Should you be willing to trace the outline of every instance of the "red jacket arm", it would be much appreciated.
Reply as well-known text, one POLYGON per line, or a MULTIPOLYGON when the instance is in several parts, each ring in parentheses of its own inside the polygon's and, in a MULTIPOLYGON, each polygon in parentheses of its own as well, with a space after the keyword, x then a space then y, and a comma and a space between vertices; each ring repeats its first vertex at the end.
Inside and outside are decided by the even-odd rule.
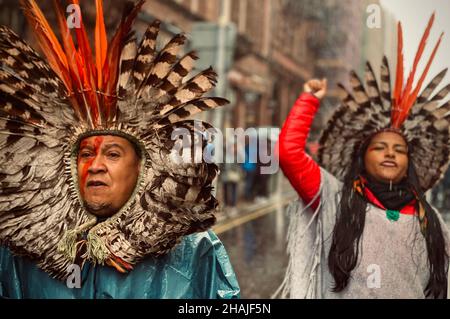
MULTIPOLYGON (((313 121, 320 104, 320 100, 313 95, 308 93, 303 93, 296 101, 286 120, 280 133, 278 142, 280 167, 296 191, 306 204, 310 203, 314 199, 320 188, 320 170, 319 166, 305 151, 306 142, 313 121)), ((318 200, 313 204, 313 208, 317 208, 318 200)))

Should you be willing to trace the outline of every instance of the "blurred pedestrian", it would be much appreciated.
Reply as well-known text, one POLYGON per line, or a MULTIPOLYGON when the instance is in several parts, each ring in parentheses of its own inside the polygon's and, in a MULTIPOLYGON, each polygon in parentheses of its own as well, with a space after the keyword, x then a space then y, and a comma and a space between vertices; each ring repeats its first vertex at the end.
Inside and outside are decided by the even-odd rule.
MULTIPOLYGON (((255 179, 255 192, 256 196, 255 201, 260 202, 266 202, 270 196, 269 191, 269 183, 271 175, 263 172, 262 168, 268 164, 266 163, 262 163, 261 158, 262 157, 258 157, 257 164, 256 174, 255 179)), ((260 150, 260 152, 265 152, 265 154, 271 154, 271 142, 268 138, 263 136, 259 136, 258 148, 265 147, 265 150, 260 150), (265 139, 262 144, 261 139, 265 139)))
POLYGON ((245 152, 245 159, 242 167, 245 173, 244 199, 248 202, 252 202, 255 197, 255 186, 258 166, 257 168, 257 143, 253 143, 253 139, 246 137, 245 152))
POLYGON ((236 157, 238 150, 236 144, 230 144, 226 147, 225 154, 225 160, 222 166, 222 181, 224 189, 224 197, 225 211, 230 217, 234 217, 237 213, 237 207, 238 185, 242 178, 242 171, 240 167, 237 163, 237 157, 236 157))

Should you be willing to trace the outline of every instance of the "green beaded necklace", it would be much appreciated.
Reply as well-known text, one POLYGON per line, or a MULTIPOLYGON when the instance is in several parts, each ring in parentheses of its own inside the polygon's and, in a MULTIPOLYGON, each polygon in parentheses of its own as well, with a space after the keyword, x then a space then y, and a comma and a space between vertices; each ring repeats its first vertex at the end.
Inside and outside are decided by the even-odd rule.
MULTIPOLYGON (((393 221, 395 222, 399 220, 400 216, 400 211, 396 210, 392 210, 386 209, 377 205, 377 206, 386 211, 386 216, 388 220, 393 221)), ((363 192, 364 187, 365 188, 364 184, 361 179, 361 177, 355 181, 354 184, 353 189, 362 196, 365 196, 363 192)))
POLYGON ((399 220, 400 216, 400 212, 396 210, 388 210, 390 209, 386 210, 386 215, 388 220, 393 221, 395 222, 399 220))

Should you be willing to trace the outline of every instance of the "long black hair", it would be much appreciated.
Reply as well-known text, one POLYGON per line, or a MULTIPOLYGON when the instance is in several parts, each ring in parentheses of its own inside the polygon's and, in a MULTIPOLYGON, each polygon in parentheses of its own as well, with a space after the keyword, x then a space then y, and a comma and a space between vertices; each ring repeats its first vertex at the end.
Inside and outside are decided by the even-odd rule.
MULTIPOLYGON (((341 196, 328 259, 328 265, 335 282, 333 292, 341 292, 347 287, 352 270, 356 267, 358 260, 361 236, 364 230, 367 205, 367 201, 353 190, 354 181, 365 171, 364 162, 364 156, 370 143, 370 138, 356 152, 350 167, 344 179, 341 196)), ((445 248, 445 241, 440 222, 436 213, 427 201, 419 181, 413 161, 409 159, 407 179, 408 184, 417 196, 418 200, 424 209, 427 220, 427 227, 424 235, 426 242, 430 275, 428 283, 424 293, 427 297, 438 298, 446 298, 447 288, 448 257, 445 248)), ((410 159, 412 148, 408 145, 408 155, 410 159)))

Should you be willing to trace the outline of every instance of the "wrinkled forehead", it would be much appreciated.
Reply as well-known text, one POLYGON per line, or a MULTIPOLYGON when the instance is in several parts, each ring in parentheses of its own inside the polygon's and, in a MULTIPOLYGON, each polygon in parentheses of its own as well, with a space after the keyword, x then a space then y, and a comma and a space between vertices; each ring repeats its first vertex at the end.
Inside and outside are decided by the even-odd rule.
POLYGON ((116 134, 112 133, 111 134, 100 132, 104 134, 100 134, 95 132, 93 133, 84 135, 79 137, 76 144, 75 144, 72 152, 72 156, 78 156, 80 150, 87 148, 97 150, 101 150, 102 148, 116 146, 128 151, 128 150, 133 151, 133 149, 139 158, 143 158, 143 154, 145 154, 145 150, 143 146, 133 137, 128 135, 121 132, 116 134))
POLYGON ((91 148, 100 148, 106 146, 111 146, 116 145, 125 148, 133 148, 132 143, 125 138, 119 136, 109 135, 99 135, 95 136, 86 137, 80 140, 79 144, 79 148, 81 149, 86 147, 91 148))

